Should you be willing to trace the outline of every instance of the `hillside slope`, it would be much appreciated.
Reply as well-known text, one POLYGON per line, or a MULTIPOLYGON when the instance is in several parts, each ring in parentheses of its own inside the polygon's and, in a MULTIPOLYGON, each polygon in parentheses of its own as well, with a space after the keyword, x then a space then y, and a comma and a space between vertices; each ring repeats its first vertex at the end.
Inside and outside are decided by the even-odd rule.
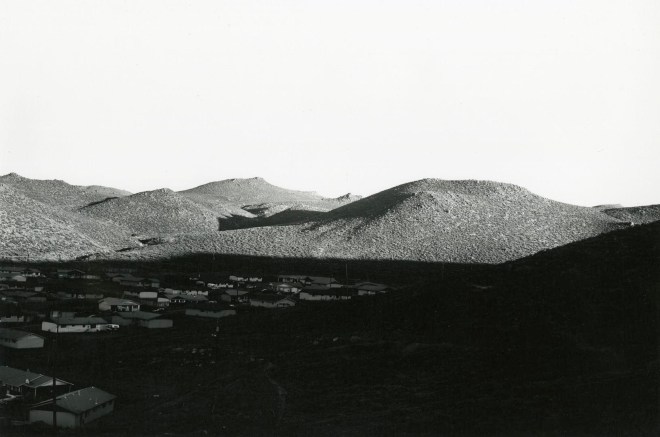
POLYGON ((325 198, 313 192, 309 192, 285 189, 271 184, 259 177, 247 179, 230 179, 208 183, 179 193, 193 201, 213 211, 218 215, 219 229, 225 230, 296 223, 307 220, 309 211, 326 212, 354 201, 362 197, 349 194, 335 198, 325 198), (279 216, 274 219, 269 218, 275 215, 279 216))
POLYGON ((218 229, 217 217, 215 212, 169 189, 161 189, 143 192, 120 198, 112 198, 80 209, 80 213, 88 217, 109 220, 137 234, 150 237, 190 233, 214 232, 218 229))
POLYGON ((313 201, 318 201, 323 199, 323 197, 313 192, 309 192, 290 190, 275 186, 265 181, 264 179, 256 177, 248 179, 230 179, 208 183, 197 187, 179 192, 181 194, 188 197, 199 199, 209 199, 215 201, 220 201, 243 206, 244 205, 267 203, 281 203, 313 201))
POLYGON ((626 207, 605 209, 603 212, 608 215, 624 221, 631 222, 635 224, 642 224, 649 223, 660 220, 660 205, 647 205, 649 206, 626 207))
POLYGON ((425 179, 395 187, 335 209, 326 214, 310 216, 306 222, 287 226, 268 226, 256 228, 232 230, 203 235, 178 237, 171 243, 123 255, 130 257, 146 258, 181 255, 194 252, 206 252, 289 257, 308 257, 360 259, 398 259, 428 261, 498 263, 526 256, 536 252, 625 227, 621 221, 591 208, 578 207, 546 199, 513 185, 482 181, 448 181, 425 179))
POLYGON ((5 258, 30 256, 34 259, 65 259, 78 257, 90 253, 112 251, 123 248, 136 246, 136 242, 130 236, 128 232, 115 224, 104 220, 99 220, 79 215, 78 213, 40 202, 27 197, 10 186, 0 183, 0 256, 5 258))
POLYGON ((98 186, 78 186, 72 185, 60 180, 41 180, 26 178, 15 173, 11 173, 0 177, 0 183, 4 184, 11 187, 17 192, 30 199, 52 206, 72 210, 82 207, 91 203, 98 202, 110 197, 124 196, 128 192, 114 188, 98 186))

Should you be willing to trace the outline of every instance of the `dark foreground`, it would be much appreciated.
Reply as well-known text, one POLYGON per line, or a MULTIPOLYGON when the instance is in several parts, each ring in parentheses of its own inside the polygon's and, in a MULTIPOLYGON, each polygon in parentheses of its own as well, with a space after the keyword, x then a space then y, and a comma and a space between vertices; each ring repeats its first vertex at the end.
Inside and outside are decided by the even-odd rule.
MULTIPOLYGON (((405 279, 412 284, 394 293, 346 302, 310 304, 282 310, 247 310, 219 322, 218 337, 212 337, 217 322, 175 317, 175 329, 156 332, 129 328, 108 334, 59 336, 55 367, 58 377, 84 385, 96 385, 118 395, 117 410, 79 433, 86 435, 511 435, 656 435, 659 400, 658 324, 660 281, 660 225, 649 225, 616 232, 485 271, 469 271, 448 275, 435 265, 437 274, 405 279)), ((4 350, 1 364, 47 372, 51 367, 53 355, 48 348, 33 352, 4 350)), ((2 429, 2 436, 36 434, 51 431, 28 427, 2 429)))

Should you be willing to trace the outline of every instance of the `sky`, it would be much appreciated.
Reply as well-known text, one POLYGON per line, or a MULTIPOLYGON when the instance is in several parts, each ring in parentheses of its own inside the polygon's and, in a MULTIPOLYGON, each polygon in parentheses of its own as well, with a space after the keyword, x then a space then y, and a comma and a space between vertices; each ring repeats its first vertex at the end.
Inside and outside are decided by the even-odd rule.
POLYGON ((0 3, 0 174, 12 172, 36 179, 62 179, 78 185, 107 185, 135 192, 165 187, 179 190, 222 179, 258 176, 285 188, 314 191, 333 197, 349 192, 368 195, 417 178, 484 179, 518 184, 548 198, 584 206, 617 203, 627 205, 660 204, 660 1, 512 0, 163 1, 57 1, 5 0, 0 3))

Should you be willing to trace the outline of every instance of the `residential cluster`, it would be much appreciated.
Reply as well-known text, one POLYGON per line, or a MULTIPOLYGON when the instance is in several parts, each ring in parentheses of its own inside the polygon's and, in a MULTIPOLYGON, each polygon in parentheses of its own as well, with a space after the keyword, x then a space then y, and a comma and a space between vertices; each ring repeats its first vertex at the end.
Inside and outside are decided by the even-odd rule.
MULTIPOLYGON (((289 308, 308 302, 341 301, 390 292, 390 287, 381 283, 353 281, 341 283, 333 277, 290 274, 267 277, 253 275, 206 273, 194 274, 151 273, 139 276, 136 269, 114 268, 91 272, 68 268, 51 270, 17 266, 0 266, 0 347, 18 350, 46 348, 50 337, 64 334, 99 335, 121 335, 126 329, 150 329, 167 330, 189 317, 218 319, 246 311, 289 308)), ((72 383, 26 370, 10 368, 0 357, 0 405, 19 401, 22 406, 20 419, 27 423, 42 422, 59 427, 78 428, 112 412, 116 396, 95 387, 73 390, 72 383)))

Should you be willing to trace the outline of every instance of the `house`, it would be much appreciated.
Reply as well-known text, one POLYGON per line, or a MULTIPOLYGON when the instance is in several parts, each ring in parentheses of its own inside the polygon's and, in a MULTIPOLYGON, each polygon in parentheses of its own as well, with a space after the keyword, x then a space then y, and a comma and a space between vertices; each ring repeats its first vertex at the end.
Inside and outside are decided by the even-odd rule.
POLYGON ((56 277, 59 279, 83 279, 86 274, 84 271, 73 269, 58 269, 56 272, 56 277))
POLYGON ((356 284, 352 287, 357 291, 358 296, 371 295, 382 294, 386 293, 390 291, 390 289, 387 285, 383 284, 368 282, 361 282, 356 284))
POLYGON ((0 386, 3 392, 8 392, 14 395, 20 395, 32 398, 36 398, 47 395, 52 395, 53 383, 53 378, 55 381, 56 393, 70 390, 72 384, 63 380, 40 374, 22 370, 6 366, 0 366, 0 386))
POLYGON ((30 321, 30 318, 25 316, 26 315, 9 315, 5 316, 0 316, 0 323, 4 324, 7 323, 22 323, 30 321))
POLYGON ((165 295, 168 296, 168 297, 170 304, 175 304, 173 305, 180 304, 184 304, 188 302, 183 296, 179 295, 165 295))
POLYGON ((188 316, 202 317, 211 318, 221 318, 236 315, 236 311, 232 309, 207 309, 209 310, 203 309, 189 308, 185 310, 185 315, 188 316))
POLYGON ((345 300, 351 300, 353 292, 349 289, 341 289, 328 286, 318 285, 310 285, 303 288, 298 295, 300 300, 315 301, 345 300))
MULTIPOLYGON (((55 417, 57 426, 64 428, 79 428, 105 415, 113 413, 116 396, 95 387, 89 387, 62 395, 55 398, 56 413, 55 417)), ((29 412, 29 423, 42 422, 52 426, 53 424, 53 400, 50 399, 33 406, 29 412)))
POLYGON ((44 338, 35 334, 23 331, 6 328, 0 328, 0 345, 10 348, 17 349, 26 349, 43 348, 44 344, 44 338))
POLYGON ((16 301, 27 302, 43 302, 47 301, 46 296, 36 292, 28 291, 17 289, 11 290, 4 290, 0 292, 3 297, 12 298, 16 301))
POLYGON ((212 283, 210 282, 206 284, 207 287, 213 290, 220 289, 228 288, 232 288, 235 286, 231 283, 212 283))
POLYGON ((208 302, 208 298, 206 296, 200 295, 190 295, 182 294, 177 296, 178 298, 182 299, 187 303, 203 303, 208 302))
POLYGON ((26 282, 28 278, 24 275, 15 273, 0 273, 0 281, 9 282, 26 282))
POLYGON ((255 307, 276 308, 281 308, 292 307, 296 305, 296 303, 293 299, 279 295, 273 294, 261 294, 250 297, 250 305, 255 307))
POLYGON ((108 322, 104 318, 89 316, 91 317, 58 318, 51 321, 42 321, 42 331, 57 333, 74 333, 97 332, 105 331, 110 329, 108 322))
POLYGON ((99 301, 99 311, 113 311, 117 312, 126 311, 140 311, 140 304, 131 300, 120 298, 108 297, 99 301))
POLYGON ((292 283, 288 282, 272 282, 274 283, 269 283, 269 287, 274 291, 280 293, 298 293, 304 286, 300 283, 296 282, 292 283))
POLYGON ((169 328, 173 328, 173 321, 170 319, 164 319, 160 318, 161 314, 141 311, 137 311, 133 312, 125 312, 112 316, 112 322, 121 326, 135 325, 150 329, 169 328))
POLYGON ((33 268, 29 268, 18 266, 0 266, 0 274, 4 274, 17 275, 28 277, 43 277, 43 275, 39 269, 33 268))
POLYGON ((223 292, 220 296, 220 300, 226 302, 235 304, 244 303, 249 303, 249 296, 248 291, 244 290, 234 289, 228 289, 223 292))
POLYGON ((153 305, 157 308, 165 308, 169 307, 170 303, 170 299, 164 296, 158 296, 155 302, 152 302, 152 306, 153 305))
POLYGON ((278 282, 286 282, 293 283, 297 282, 301 283, 305 285, 321 285, 334 288, 339 288, 343 286, 334 278, 330 277, 315 276, 303 275, 278 275, 278 282))
POLYGON ((61 291, 56 293, 56 296, 62 299, 70 299, 93 300, 98 300, 103 298, 105 296, 101 293, 96 292, 78 291, 61 291))

